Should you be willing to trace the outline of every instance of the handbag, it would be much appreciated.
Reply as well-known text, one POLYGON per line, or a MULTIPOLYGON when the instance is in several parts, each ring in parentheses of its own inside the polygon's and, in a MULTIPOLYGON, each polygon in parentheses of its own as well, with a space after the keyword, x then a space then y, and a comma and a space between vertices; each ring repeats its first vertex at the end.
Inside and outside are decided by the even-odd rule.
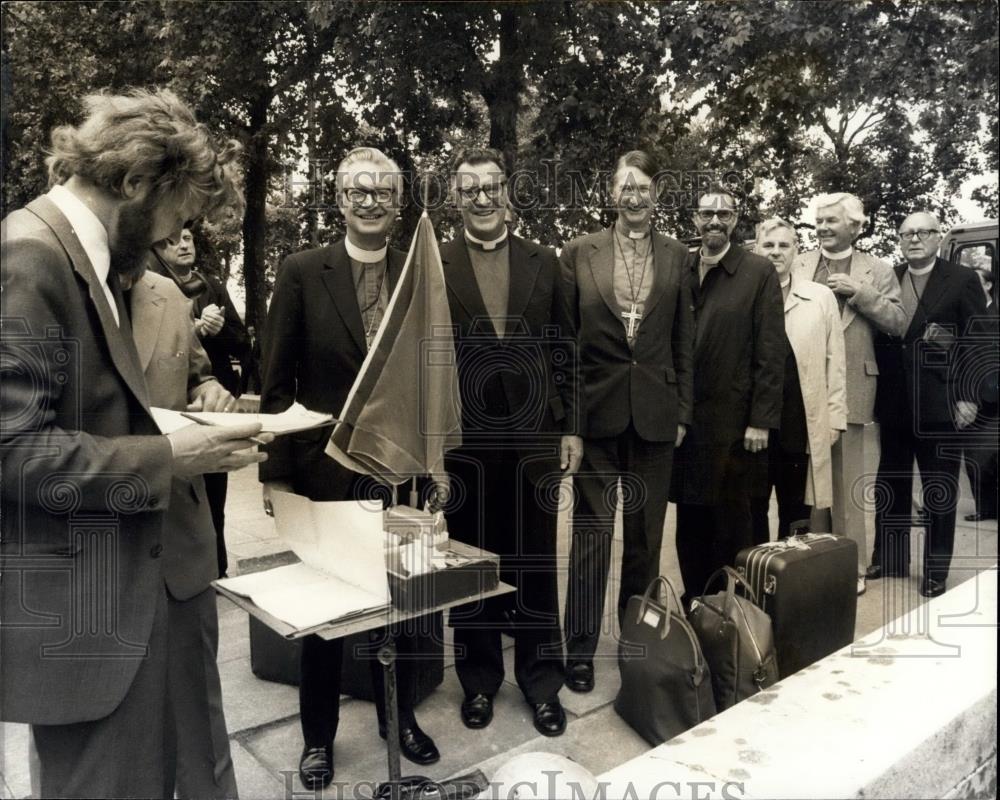
POLYGON ((698 638, 710 669, 716 707, 721 711, 773 684, 779 679, 776 653, 770 617, 757 604, 755 594, 746 579, 729 566, 717 570, 709 579, 702 596, 693 600, 689 617, 690 623, 698 638), (726 578, 724 591, 709 596, 708 589, 720 577, 726 578), (737 585, 743 590, 747 597, 739 597, 735 592, 737 585))
POLYGON ((708 667, 695 634, 685 618, 675 590, 669 580, 661 576, 652 581, 643 596, 636 595, 629 599, 624 617, 619 648, 621 687, 614 704, 615 711, 651 745, 657 745, 708 719, 716 712, 708 667), (661 601, 652 595, 666 588, 666 601, 661 601), (677 611, 670 610, 671 598, 677 611))

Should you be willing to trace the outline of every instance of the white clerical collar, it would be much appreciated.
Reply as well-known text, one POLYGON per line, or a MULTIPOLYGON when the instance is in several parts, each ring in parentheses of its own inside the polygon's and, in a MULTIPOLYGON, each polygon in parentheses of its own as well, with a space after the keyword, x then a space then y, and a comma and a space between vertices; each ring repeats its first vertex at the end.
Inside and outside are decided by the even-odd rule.
POLYGON ((931 264, 923 268, 916 269, 909 265, 908 266, 908 271, 911 275, 918 276, 923 276, 929 274, 935 266, 934 261, 931 264))
POLYGON ((482 240, 474 236, 465 230, 464 234, 468 241, 487 251, 491 251, 496 249, 502 245, 507 239, 508 233, 506 226, 505 226, 502 233, 497 238, 488 241, 482 240))
POLYGON ((821 247, 821 252, 823 256, 829 260, 841 260, 850 257, 853 253, 853 246, 848 246, 845 250, 837 252, 833 252, 821 247))
POLYGON ((624 231, 616 225, 615 229, 620 235, 624 235, 628 238, 634 240, 640 240, 648 238, 651 234, 651 227, 648 227, 642 230, 625 229, 624 231))
POLYGON ((63 185, 54 185, 48 193, 48 197, 64 215, 76 234, 98 278, 102 283, 106 282, 110 268, 110 253, 108 235, 104 226, 91 209, 72 192, 63 185))
POLYGON ((703 263, 708 264, 719 264, 729 250, 732 243, 728 242, 721 252, 715 255, 705 255, 703 247, 700 253, 700 258, 703 263))
POLYGON ((348 254, 351 259, 360 263, 378 263, 386 259, 387 251, 387 244, 378 250, 366 250, 352 243, 348 235, 345 239, 345 244, 348 254))

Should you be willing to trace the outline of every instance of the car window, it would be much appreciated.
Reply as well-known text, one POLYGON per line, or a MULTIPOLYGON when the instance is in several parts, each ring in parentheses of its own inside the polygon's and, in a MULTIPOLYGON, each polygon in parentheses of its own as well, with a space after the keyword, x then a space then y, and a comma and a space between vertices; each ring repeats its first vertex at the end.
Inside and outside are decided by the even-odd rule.
POLYGON ((989 243, 971 243, 958 246, 953 260, 967 267, 973 268, 986 269, 992 272, 996 257, 993 245, 989 243))

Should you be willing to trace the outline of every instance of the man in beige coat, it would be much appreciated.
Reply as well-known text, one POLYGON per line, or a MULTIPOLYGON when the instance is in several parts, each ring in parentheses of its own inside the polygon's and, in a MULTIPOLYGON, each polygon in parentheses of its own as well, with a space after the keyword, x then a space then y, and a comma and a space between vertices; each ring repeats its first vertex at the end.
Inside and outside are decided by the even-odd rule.
POLYGON ((846 366, 847 428, 832 452, 833 481, 832 532, 852 538, 859 545, 858 593, 864 592, 867 543, 862 481, 865 467, 864 428, 874 420, 874 404, 878 371, 874 350, 875 329, 896 336, 900 336, 905 321, 898 282, 891 268, 886 262, 854 249, 853 244, 867 220, 861 200, 847 192, 821 196, 816 199, 816 233, 821 249, 799 255, 793 267, 794 276, 828 286, 837 297, 845 342, 846 366))
MULTIPOLYGON (((168 784, 174 778, 177 798, 236 798, 237 789, 222 704, 221 685, 217 665, 218 623, 215 593, 210 584, 217 576, 216 533, 202 474, 189 479, 173 478, 170 503, 164 523, 163 544, 163 575, 168 597, 168 643, 167 688, 176 744, 167 754, 168 784)), ((195 332, 191 304, 170 279, 148 271, 134 281, 129 294, 133 336, 152 406, 177 410, 230 411, 236 406, 233 396, 213 377, 211 363, 195 332)))
MULTIPOLYGON (((755 252, 770 259, 778 275, 784 302, 785 333, 790 349, 786 362, 781 427, 770 434, 769 455, 769 486, 776 489, 779 512, 779 537, 787 534, 791 522, 809 516, 811 508, 829 510, 833 500, 832 446, 838 441, 847 424, 844 341, 838 304, 832 291, 825 286, 791 275, 791 268, 798 254, 797 235, 791 224, 775 216, 758 225, 755 252)), ((755 543, 768 541, 768 495, 753 500, 755 543)))

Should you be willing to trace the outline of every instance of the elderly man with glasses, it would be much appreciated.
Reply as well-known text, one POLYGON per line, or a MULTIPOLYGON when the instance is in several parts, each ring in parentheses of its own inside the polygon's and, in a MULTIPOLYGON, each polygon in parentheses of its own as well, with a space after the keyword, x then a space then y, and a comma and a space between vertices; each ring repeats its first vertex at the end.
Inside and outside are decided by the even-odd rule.
POLYGON ((873 422, 876 385, 881 382, 874 352, 874 338, 877 331, 900 336, 904 319, 897 280, 888 263, 853 247, 867 219, 862 203, 856 196, 846 193, 823 195, 816 199, 816 234, 821 249, 800 255, 792 268, 794 275, 829 287, 837 297, 845 344, 846 361, 847 429, 833 448, 834 493, 831 520, 827 521, 825 514, 814 517, 816 527, 853 539, 858 547, 858 594, 865 592, 867 537, 861 482, 865 469, 864 436, 866 426, 873 422))
POLYGON ((876 402, 881 428, 881 451, 876 495, 886 500, 876 511, 876 534, 869 579, 909 575, 912 478, 914 458, 920 473, 927 524, 923 556, 923 577, 919 590, 926 598, 944 593, 952 556, 962 441, 977 415, 978 372, 981 362, 969 336, 972 321, 987 314, 984 296, 976 272, 938 257, 942 228, 934 214, 919 212, 906 217, 899 230, 900 249, 905 261, 896 267, 905 319, 901 335, 880 335, 876 343, 881 377, 876 402))
POLYGON ((730 240, 738 221, 737 201, 732 191, 719 185, 700 196, 693 222, 701 236, 701 248, 689 261, 688 278, 693 298, 695 329, 693 357, 694 388, 692 421, 686 437, 675 453, 671 499, 677 503, 677 550, 687 603, 702 592, 709 577, 721 566, 733 564, 738 551, 752 544, 750 499, 752 487, 766 482, 766 457, 769 429, 780 427, 782 386, 786 351, 782 295, 776 271, 767 259, 751 253, 730 240))
MULTIPOLYGON (((406 254, 388 246, 387 239, 401 202, 404 179, 397 164, 378 149, 365 147, 350 150, 337 169, 338 206, 346 224, 346 236, 327 246, 289 255, 279 269, 267 323, 261 410, 280 413, 296 401, 314 411, 339 414, 376 334, 405 263, 406 254)), ((304 744, 298 772, 303 785, 312 792, 330 784, 334 774, 333 744, 338 730, 343 639, 325 640, 315 634, 302 638, 300 713, 304 744)), ((347 470, 325 453, 329 428, 278 438, 269 449, 270 459, 260 471, 266 510, 271 508, 271 493, 276 489, 295 492, 318 502, 381 498, 382 490, 368 477, 347 470)), ((420 623, 416 631, 407 629, 395 637, 398 650, 400 741, 402 755, 416 764, 433 764, 441 758, 433 740, 418 727, 414 711, 416 637, 420 632, 420 623)), ((380 735, 385 736, 386 727, 381 667, 373 658, 370 663, 380 735)))

